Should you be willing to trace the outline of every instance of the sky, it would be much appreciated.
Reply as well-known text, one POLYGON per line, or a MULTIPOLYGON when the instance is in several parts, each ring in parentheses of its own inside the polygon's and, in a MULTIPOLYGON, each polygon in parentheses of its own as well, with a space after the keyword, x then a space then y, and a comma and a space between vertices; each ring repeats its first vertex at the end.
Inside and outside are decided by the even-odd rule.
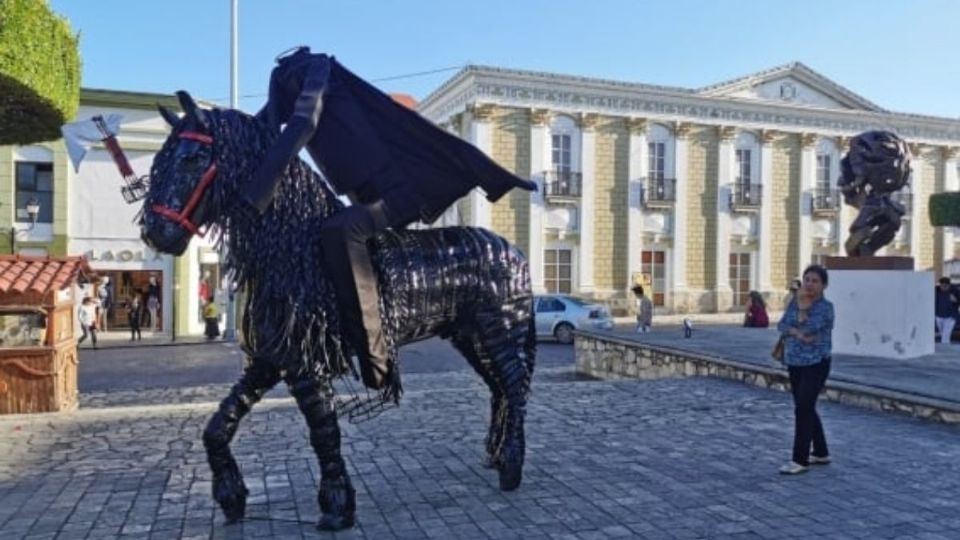
MULTIPOLYGON (((886 110, 960 118, 960 0, 485 0, 478 2, 450 0, 239 0, 239 108, 252 112, 262 105, 276 55, 299 44, 336 56, 342 64, 387 92, 403 92, 422 100, 465 65, 476 64, 643 83, 697 88, 797 60, 886 110)), ((74 31, 79 32, 83 87, 163 93, 184 89, 196 97, 229 106, 230 0, 49 0, 54 11, 68 19, 74 31)))

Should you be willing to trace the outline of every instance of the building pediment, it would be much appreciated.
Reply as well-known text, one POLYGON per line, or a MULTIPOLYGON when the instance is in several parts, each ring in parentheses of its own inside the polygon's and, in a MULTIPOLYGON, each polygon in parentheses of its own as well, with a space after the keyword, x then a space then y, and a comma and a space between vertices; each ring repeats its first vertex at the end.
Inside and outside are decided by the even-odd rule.
POLYGON ((835 109, 883 112, 882 108, 825 77, 800 63, 792 63, 699 89, 698 94, 710 97, 725 97, 793 105, 835 109))

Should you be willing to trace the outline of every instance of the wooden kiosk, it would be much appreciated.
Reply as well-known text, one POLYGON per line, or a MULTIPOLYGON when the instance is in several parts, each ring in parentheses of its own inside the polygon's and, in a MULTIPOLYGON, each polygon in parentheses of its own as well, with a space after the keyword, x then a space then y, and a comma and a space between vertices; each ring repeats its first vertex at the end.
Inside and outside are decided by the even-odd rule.
POLYGON ((78 404, 77 368, 78 364, 77 338, 78 324, 76 314, 76 284, 78 279, 93 279, 93 273, 83 257, 34 257, 14 255, 0 255, 0 414, 51 412, 75 410, 78 404))

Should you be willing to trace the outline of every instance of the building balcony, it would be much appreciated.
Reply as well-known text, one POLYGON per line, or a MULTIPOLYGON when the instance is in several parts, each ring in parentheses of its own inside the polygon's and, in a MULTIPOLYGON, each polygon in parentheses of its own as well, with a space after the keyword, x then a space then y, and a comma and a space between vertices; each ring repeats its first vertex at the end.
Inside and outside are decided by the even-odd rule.
POLYGON ((642 182, 641 203, 644 207, 670 207, 676 202, 676 179, 668 178, 647 178, 642 182))
POLYGON ((734 183, 731 190, 729 204, 732 211, 738 211, 752 212, 760 209, 762 201, 762 184, 748 184, 734 183))
POLYGON ((901 191, 890 194, 890 200, 896 202, 903 206, 905 212, 904 219, 909 219, 912 215, 912 193, 901 191))
POLYGON ((572 200, 579 199, 581 195, 582 177, 582 173, 578 172, 553 170, 544 172, 544 182, 543 186, 545 199, 549 201, 554 200, 572 200))
POLYGON ((840 210, 842 203, 842 196, 839 190, 822 187, 817 187, 812 192, 812 214, 816 216, 835 216, 840 210))

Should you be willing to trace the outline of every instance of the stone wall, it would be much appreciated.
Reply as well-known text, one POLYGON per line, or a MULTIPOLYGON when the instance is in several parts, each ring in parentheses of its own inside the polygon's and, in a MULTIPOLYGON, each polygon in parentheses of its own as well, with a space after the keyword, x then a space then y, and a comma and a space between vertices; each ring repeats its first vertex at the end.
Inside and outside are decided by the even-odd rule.
MULTIPOLYGON (((578 332, 574 343, 577 372, 599 378, 621 378, 654 379, 670 377, 717 377, 735 380, 758 387, 786 391, 790 385, 787 373, 782 369, 740 362, 693 352, 641 343, 608 335, 578 332)), ((902 393, 828 379, 823 397, 829 400, 874 410, 903 413, 912 416, 950 424, 960 424, 960 409, 956 405, 902 393)))

